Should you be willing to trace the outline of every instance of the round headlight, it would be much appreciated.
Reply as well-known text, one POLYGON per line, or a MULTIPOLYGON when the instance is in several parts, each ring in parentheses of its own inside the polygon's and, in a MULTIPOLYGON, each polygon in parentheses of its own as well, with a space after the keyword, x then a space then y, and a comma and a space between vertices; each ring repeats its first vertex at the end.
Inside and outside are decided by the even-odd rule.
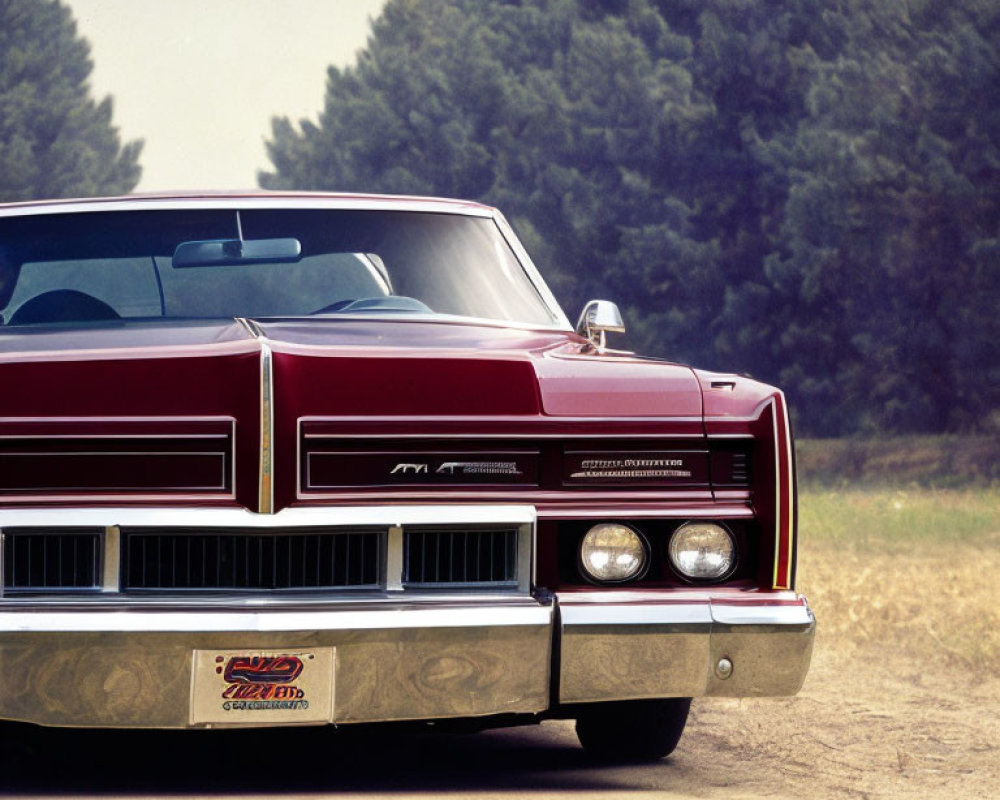
POLYGON ((580 559, 583 570, 588 577, 599 582, 623 582, 638 577, 645 570, 647 559, 647 551, 644 541, 639 533, 627 525, 615 523, 602 523, 591 528, 583 538, 580 548, 580 559))
POLYGON ((697 522, 688 522, 678 527, 671 536, 668 551, 673 566, 683 577, 694 580, 719 580, 728 576, 735 569, 736 559, 736 551, 734 537, 724 526, 715 523, 697 522))

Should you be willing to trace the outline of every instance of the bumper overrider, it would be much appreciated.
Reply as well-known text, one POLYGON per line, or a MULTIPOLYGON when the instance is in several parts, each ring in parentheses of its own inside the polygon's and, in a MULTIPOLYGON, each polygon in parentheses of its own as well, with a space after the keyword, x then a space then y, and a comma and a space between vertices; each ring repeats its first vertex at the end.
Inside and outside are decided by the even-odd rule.
MULTIPOLYGON (((55 726, 172 728, 288 724, 356 723, 510 715, 560 716, 576 704, 645 698, 791 695, 801 687, 811 656, 816 623, 804 599, 790 591, 682 590, 653 592, 621 590, 533 595, 526 579, 514 591, 382 592, 366 597, 271 597, 126 598, 112 591, 82 598, 5 597, 0 606, 0 718, 55 726)), ((371 524, 405 525, 433 513, 432 509, 395 509, 364 517, 371 524)), ((43 518, 27 510, 0 514, 0 525, 38 525, 43 518)), ((534 523, 533 508, 505 506, 500 518, 519 524, 534 523)), ((282 524, 315 524, 317 509, 278 513, 282 524)), ((100 516, 108 526, 118 523, 107 509, 76 511, 77 517, 100 516)), ((479 507, 465 516, 497 519, 497 509, 479 507)), ((245 524, 277 525, 260 515, 240 516, 245 524)), ((386 569, 393 562, 391 537, 386 569)))

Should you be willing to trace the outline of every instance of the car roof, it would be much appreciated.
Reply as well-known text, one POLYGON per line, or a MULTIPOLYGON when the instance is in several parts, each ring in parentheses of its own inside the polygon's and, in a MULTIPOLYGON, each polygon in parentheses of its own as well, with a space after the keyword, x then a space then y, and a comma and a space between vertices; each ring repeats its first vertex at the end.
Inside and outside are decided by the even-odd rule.
POLYGON ((494 216, 494 208, 476 202, 443 198, 391 195, 306 192, 214 192, 202 191, 138 194, 117 197, 41 200, 0 204, 0 217, 112 211, 256 208, 289 209, 338 209, 418 211, 428 213, 443 213, 485 217, 494 216))

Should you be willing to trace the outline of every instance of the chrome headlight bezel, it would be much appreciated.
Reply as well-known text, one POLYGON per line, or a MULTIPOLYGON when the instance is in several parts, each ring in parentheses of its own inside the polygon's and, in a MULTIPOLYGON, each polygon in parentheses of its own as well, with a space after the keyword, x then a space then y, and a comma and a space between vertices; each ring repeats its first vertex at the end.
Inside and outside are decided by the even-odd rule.
POLYGON ((580 541, 577 551, 577 566, 579 574, 589 583, 600 586, 622 585, 636 582, 644 578, 650 568, 651 558, 651 550, 648 540, 642 532, 632 525, 621 522, 601 522, 590 526, 580 541), (584 553, 588 538, 591 534, 608 528, 621 528, 627 530, 634 536, 640 555, 640 565, 635 571, 621 578, 601 578, 594 574, 588 569, 584 553))
POLYGON ((674 574, 685 583, 699 585, 708 585, 721 583, 729 579, 736 571, 740 563, 741 554, 738 539, 728 526, 717 520, 691 520, 681 524, 671 533, 666 547, 667 563, 674 574), (685 533, 689 533, 694 529, 703 526, 716 529, 728 539, 729 553, 729 560, 724 570, 715 575, 707 576, 700 576, 684 570, 678 563, 676 544, 685 533))

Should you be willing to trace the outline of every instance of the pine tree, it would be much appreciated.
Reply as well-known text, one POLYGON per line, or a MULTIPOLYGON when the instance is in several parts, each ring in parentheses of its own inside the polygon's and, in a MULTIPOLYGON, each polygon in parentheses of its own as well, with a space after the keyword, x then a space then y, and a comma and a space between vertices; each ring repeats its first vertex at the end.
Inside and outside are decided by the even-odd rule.
POLYGON ((748 374, 786 388, 800 432, 827 435, 873 432, 995 430, 1000 421, 1000 42, 1000 6, 993 0, 835 0, 768 0, 388 0, 355 67, 329 71, 325 106, 317 122, 276 120, 268 147, 274 170, 259 177, 264 187, 442 194, 482 200, 505 209, 570 315, 589 297, 609 297, 625 307, 631 345, 647 353, 748 374))
POLYGON ((129 193, 137 185, 141 171, 138 160, 142 144, 136 140, 123 146, 112 123, 112 102, 109 96, 98 103, 92 99, 88 79, 92 69, 88 43, 78 35, 70 10, 57 0, 0 0, 0 201, 129 193))

